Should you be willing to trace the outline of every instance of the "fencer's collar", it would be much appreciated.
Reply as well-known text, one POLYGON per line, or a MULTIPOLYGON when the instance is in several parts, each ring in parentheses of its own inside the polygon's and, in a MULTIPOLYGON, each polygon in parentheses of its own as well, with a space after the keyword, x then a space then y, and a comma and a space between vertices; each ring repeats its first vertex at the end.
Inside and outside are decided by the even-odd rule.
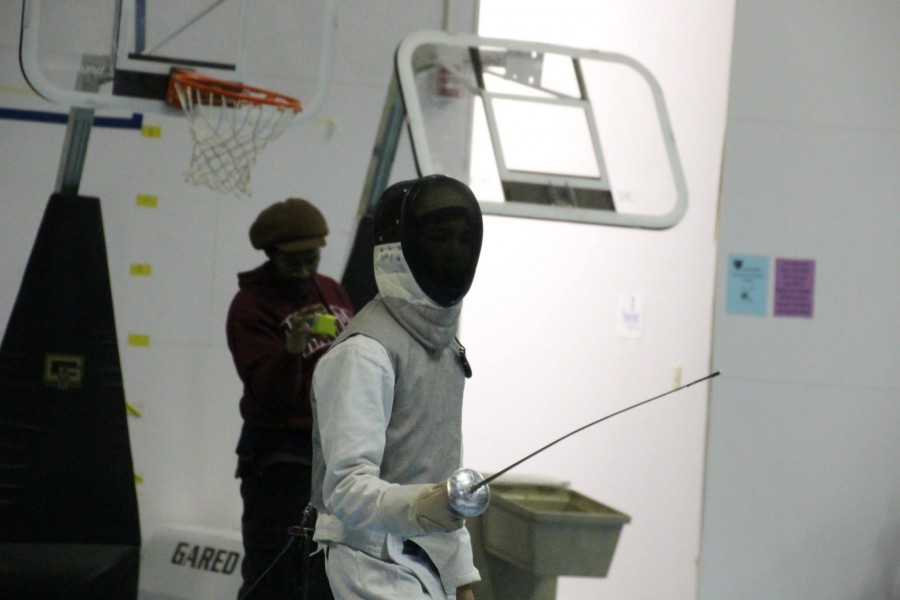
POLYGON ((462 301, 448 307, 440 306, 425 294, 413 276, 406 261, 399 242, 376 245, 374 252, 374 269, 376 285, 388 309, 394 317, 412 336, 429 349, 433 350, 445 347, 455 338, 462 301))

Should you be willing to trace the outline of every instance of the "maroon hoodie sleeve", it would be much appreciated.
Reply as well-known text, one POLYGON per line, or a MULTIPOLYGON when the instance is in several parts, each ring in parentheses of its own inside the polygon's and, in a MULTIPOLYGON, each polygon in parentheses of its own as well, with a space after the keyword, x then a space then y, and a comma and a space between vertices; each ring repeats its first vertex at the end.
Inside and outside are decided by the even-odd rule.
POLYGON ((255 295, 242 291, 236 295, 230 308, 226 327, 228 342, 237 372, 244 385, 244 396, 240 407, 249 421, 283 418, 290 414, 309 414, 308 402, 303 396, 304 380, 311 376, 311 372, 307 375, 303 357, 286 352, 281 322, 289 312, 285 309, 278 311, 278 306, 267 306, 255 295))
MULTIPOLYGON (((331 346, 329 341, 314 337, 301 355, 290 354, 285 347, 285 336, 280 324, 300 306, 293 305, 260 277, 255 277, 253 283, 242 287, 233 300, 229 311, 226 328, 227 339, 238 374, 245 386, 240 405, 242 414, 247 423, 280 427, 308 427, 311 423, 311 409, 309 403, 309 393, 313 371, 318 358, 331 346)), ((337 332, 342 331, 354 314, 347 292, 336 280, 317 274, 315 288, 304 304, 323 303, 337 318, 337 332)))

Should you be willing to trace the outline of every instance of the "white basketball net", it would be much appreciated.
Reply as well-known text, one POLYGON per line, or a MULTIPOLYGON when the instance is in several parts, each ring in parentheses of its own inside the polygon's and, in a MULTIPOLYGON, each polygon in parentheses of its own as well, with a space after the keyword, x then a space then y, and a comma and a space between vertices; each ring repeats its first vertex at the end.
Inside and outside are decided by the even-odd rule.
POLYGON ((174 86, 191 129, 193 141, 193 149, 190 167, 185 173, 185 180, 191 184, 204 185, 219 192, 250 196, 250 175, 258 155, 270 141, 278 138, 289 125, 295 113, 290 107, 264 103, 260 104, 243 100, 236 100, 214 92, 201 91, 176 81, 174 86))

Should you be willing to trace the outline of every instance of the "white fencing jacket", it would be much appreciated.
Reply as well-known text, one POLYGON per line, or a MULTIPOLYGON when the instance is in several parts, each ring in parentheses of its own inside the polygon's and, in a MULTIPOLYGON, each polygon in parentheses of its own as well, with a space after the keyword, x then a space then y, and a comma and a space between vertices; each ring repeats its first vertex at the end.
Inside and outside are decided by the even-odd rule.
POLYGON ((384 560, 394 561, 387 549, 402 547, 402 539, 412 539, 425 550, 438 568, 445 593, 452 597, 457 587, 481 579, 472 561, 471 543, 466 528, 446 533, 429 533, 420 526, 413 511, 414 500, 431 484, 443 481, 462 464, 461 413, 465 377, 458 357, 459 345, 454 338, 461 306, 441 307, 424 295, 409 272, 398 243, 376 246, 376 281, 381 293, 360 312, 318 364, 313 378, 314 448, 313 503, 319 511, 314 540, 321 542, 341 542, 384 560))

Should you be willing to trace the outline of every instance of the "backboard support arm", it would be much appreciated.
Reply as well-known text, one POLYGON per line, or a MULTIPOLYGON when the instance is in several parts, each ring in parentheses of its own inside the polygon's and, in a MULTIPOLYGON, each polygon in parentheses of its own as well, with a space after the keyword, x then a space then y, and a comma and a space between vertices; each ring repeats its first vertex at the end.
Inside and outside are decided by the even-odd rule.
MULTIPOLYGON (((66 196, 77 196, 83 171, 86 154, 94 117, 95 108, 73 107, 70 110, 54 190, 66 196)), ((84 55, 82 59, 82 68, 79 72, 76 84, 80 91, 95 91, 110 78, 107 74, 110 70, 109 57, 100 55, 84 55)))
POLYGON ((376 141, 370 161, 359 208, 359 216, 373 214, 381 194, 387 187, 403 128, 407 117, 397 76, 395 72, 390 83, 379 127, 376 141))

